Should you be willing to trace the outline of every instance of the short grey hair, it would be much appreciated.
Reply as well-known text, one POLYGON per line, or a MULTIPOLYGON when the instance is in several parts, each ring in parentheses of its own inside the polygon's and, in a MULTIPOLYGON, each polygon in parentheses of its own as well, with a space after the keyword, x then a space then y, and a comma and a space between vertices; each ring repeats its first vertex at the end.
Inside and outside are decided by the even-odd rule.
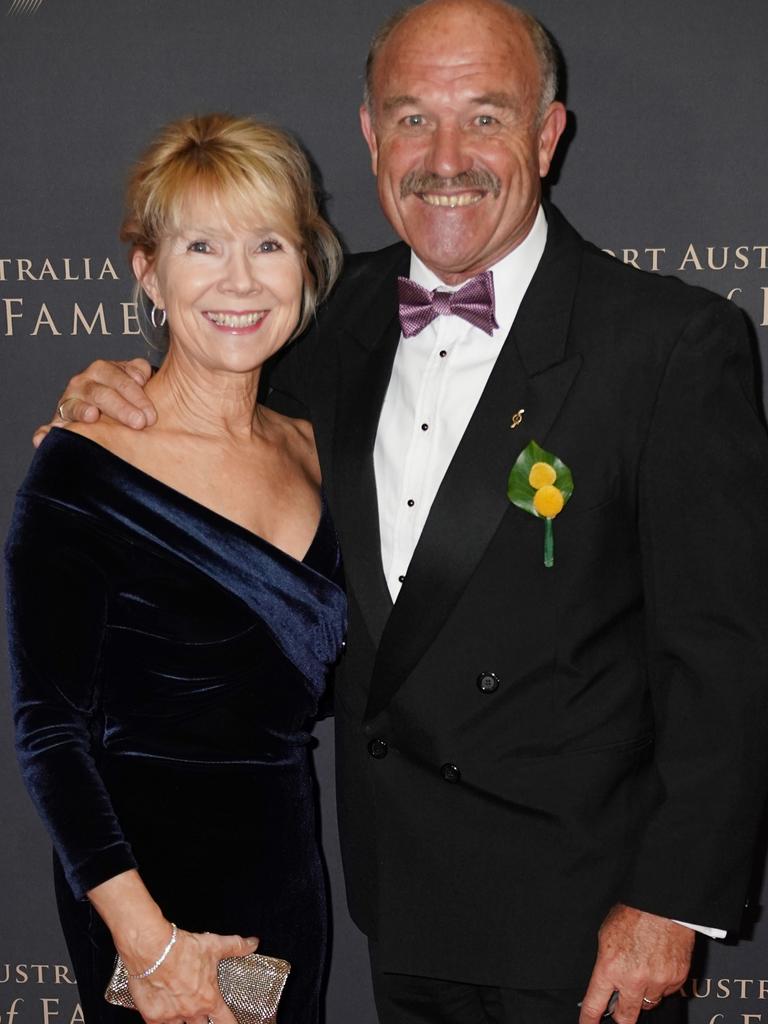
MULTIPOLYGON (((554 40, 541 22, 523 8, 503 2, 508 11, 520 20, 526 29, 538 59, 541 75, 541 87, 538 111, 538 118, 540 122, 549 106, 558 95, 560 58, 554 40)), ((366 60, 363 99, 369 113, 373 118, 373 78, 374 66, 381 50, 395 29, 419 4, 412 4, 397 11, 382 24, 372 38, 366 60)))

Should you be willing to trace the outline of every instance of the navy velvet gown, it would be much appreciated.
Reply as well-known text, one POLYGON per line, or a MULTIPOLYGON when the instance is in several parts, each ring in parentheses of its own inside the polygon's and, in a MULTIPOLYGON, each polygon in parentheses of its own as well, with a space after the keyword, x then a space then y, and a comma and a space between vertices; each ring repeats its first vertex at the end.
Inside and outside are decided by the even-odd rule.
POLYGON ((118 873, 136 867, 166 916, 184 929, 261 937, 260 952, 288 959, 293 964, 278 1017, 285 1024, 316 1022, 326 939, 325 883, 318 845, 309 733, 330 667, 339 657, 346 620, 337 538, 324 508, 314 540, 302 561, 163 484, 78 434, 54 429, 39 449, 19 493, 7 546, 10 627, 18 753, 25 781, 54 840, 56 896, 88 1023, 128 1024, 139 1015, 107 1005, 102 996, 116 956, 109 933, 85 897, 86 891, 118 873))

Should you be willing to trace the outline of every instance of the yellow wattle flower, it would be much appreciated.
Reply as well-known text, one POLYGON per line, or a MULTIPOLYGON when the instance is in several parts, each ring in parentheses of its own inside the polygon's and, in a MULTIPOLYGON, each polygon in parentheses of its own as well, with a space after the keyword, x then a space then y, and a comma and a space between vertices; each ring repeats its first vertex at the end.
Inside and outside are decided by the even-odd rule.
POLYGON ((541 517, 551 519, 558 515, 564 506, 564 498, 562 493, 557 487, 547 484, 537 489, 533 499, 533 504, 536 511, 541 517))
POLYGON ((543 462, 536 462, 531 467, 528 478, 528 482, 533 489, 537 490, 545 486, 554 484, 557 475, 555 470, 550 464, 543 462))

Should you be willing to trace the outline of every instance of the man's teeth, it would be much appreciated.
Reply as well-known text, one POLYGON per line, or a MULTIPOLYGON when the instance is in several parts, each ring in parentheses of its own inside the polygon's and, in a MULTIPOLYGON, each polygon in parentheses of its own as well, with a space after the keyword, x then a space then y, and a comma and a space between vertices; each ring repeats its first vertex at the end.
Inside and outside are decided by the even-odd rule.
POLYGON ((480 201, 483 197, 485 193, 472 192, 467 193, 449 195, 428 193, 422 193, 420 197, 429 205, 453 208, 466 206, 474 204, 480 201))
POLYGON ((233 328, 246 328, 254 325, 265 317, 265 312, 259 312, 237 315, 213 312, 207 312, 206 315, 211 321, 217 325, 233 328))

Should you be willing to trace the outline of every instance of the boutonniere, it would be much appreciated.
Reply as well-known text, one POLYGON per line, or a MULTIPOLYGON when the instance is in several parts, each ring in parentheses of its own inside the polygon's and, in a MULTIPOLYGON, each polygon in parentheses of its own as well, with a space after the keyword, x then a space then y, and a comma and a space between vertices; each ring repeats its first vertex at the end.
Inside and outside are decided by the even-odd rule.
POLYGON ((533 439, 522 451, 515 462, 508 477, 507 494, 510 501, 516 506, 539 518, 544 519, 544 565, 551 568, 554 563, 553 521, 562 510, 573 493, 573 479, 570 469, 555 455, 542 449, 533 439))

